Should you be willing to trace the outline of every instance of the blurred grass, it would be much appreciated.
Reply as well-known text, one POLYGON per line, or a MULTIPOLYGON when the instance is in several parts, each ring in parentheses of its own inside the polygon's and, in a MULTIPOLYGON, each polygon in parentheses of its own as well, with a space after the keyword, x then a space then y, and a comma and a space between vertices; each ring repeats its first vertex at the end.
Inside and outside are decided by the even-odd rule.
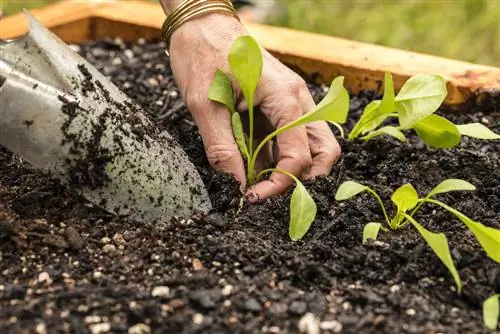
POLYGON ((337 36, 345 38, 431 54, 473 62, 500 66, 500 0, 350 0, 278 0, 285 11, 279 16, 272 18, 269 23, 276 25, 337 36))
MULTIPOLYGON (((284 10, 278 15, 271 16, 267 23, 298 29, 332 35, 345 38, 431 54, 473 62, 500 66, 500 0, 299 0, 276 0, 284 10)), ((0 0, 0 6, 6 15, 17 12, 23 8, 35 8, 57 0, 0 0)))

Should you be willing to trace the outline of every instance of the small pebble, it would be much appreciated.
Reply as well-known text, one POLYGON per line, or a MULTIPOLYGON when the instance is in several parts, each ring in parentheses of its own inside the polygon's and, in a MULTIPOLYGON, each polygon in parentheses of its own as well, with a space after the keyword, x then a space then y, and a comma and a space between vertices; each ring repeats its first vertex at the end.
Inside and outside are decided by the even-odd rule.
POLYGON ((132 59, 134 56, 133 52, 129 49, 128 49, 124 51, 124 54, 128 59, 132 59))
POLYGON ((320 324, 320 329, 322 330, 326 330, 330 331, 334 333, 340 333, 342 330, 342 325, 339 321, 335 320, 330 320, 332 321, 322 321, 320 324))
POLYGON ((167 286, 158 286, 153 288, 152 293, 151 292, 152 297, 161 297, 165 298, 169 296, 170 294, 170 288, 167 286))
POLYGON ((202 314, 198 313, 196 313, 193 317, 193 323, 197 325, 199 325, 203 323, 204 317, 202 314))
POLYGON ((102 278, 103 274, 99 271, 95 271, 93 274, 93 277, 96 279, 102 278))
POLYGON ((406 314, 410 316, 414 316, 416 313, 416 311, 415 310, 410 308, 411 309, 407 309, 406 312, 406 314))
POLYGON ((38 334, 47 334, 47 330, 46 326, 44 322, 43 322, 36 324, 35 332, 38 334))
POLYGON ((303 316, 302 316, 298 323, 298 328, 300 332, 300 333, 313 334, 319 334, 320 332, 319 322, 317 318, 311 313, 307 313, 303 316))
POLYGON ((108 237, 104 237, 101 239, 101 243, 104 244, 109 244, 111 241, 112 240, 108 237))
POLYGON ((52 282, 52 280, 50 276, 47 272, 41 272, 38 276, 38 282, 40 283, 44 283, 48 285, 50 285, 52 282))
POLYGON ((305 302, 299 301, 293 301, 289 308, 289 312, 296 315, 302 315, 305 313, 307 308, 307 304, 305 302))
MULTIPOLYGON (((96 315, 89 315, 84 318, 84 323, 87 325, 101 322, 101 317, 96 315)), ((78 311, 81 312, 85 312, 89 309, 87 308, 80 308, 79 306, 78 311)), ((84 305, 79 305, 82 306, 84 305)))
POLYGON ((124 238, 122 234, 118 233, 116 233, 112 238, 115 244, 120 245, 124 245, 126 244, 126 240, 124 238))
POLYGON ((232 293, 233 289, 233 286, 231 285, 225 285, 222 290, 222 295, 224 296, 228 296, 232 293))
POLYGON ((192 263, 193 268, 196 272, 197 271, 204 269, 204 267, 200 260, 196 258, 193 258, 192 263))
POLYGON ((116 247, 112 244, 106 244, 103 248, 103 252, 104 252, 108 254, 112 254, 116 253, 116 247))
POLYGON ((391 293, 394 293, 399 292, 400 288, 400 286, 398 285, 392 285, 390 288, 391 293))
POLYGON ((117 57, 115 57, 111 62, 112 65, 114 66, 121 65, 122 63, 122 62, 121 58, 117 57))
POLYGON ((139 323, 133 326, 128 329, 128 334, 149 334, 151 331, 151 327, 143 323, 139 323))
POLYGON ((103 322, 105 323, 101 323, 90 325, 90 332, 93 334, 97 334, 108 333, 111 329, 111 324, 107 322, 103 322))
POLYGON ((260 303, 254 298, 251 298, 246 300, 244 306, 246 310, 253 312, 260 312, 262 309, 262 307, 260 303))

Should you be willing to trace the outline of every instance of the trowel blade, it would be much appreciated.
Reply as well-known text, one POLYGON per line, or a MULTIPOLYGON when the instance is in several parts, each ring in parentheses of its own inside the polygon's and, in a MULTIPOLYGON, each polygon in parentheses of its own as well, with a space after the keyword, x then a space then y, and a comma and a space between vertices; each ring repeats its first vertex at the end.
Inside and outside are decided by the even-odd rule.
POLYGON ((160 133, 146 117, 142 110, 104 76, 26 11, 30 25, 29 32, 21 38, 11 41, 0 41, 0 144, 40 169, 50 172, 72 187, 78 190, 90 201, 112 213, 147 222, 174 216, 188 216, 195 212, 205 212, 211 209, 210 199, 199 174, 182 149, 167 132, 160 133))

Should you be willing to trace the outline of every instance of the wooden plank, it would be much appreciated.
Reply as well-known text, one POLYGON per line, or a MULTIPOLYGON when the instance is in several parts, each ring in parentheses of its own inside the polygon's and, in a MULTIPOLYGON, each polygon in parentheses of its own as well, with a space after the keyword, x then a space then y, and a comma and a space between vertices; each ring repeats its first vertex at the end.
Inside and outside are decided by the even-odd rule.
MULTIPOLYGON (((90 28, 88 24, 93 16, 95 9, 104 6, 114 6, 114 4, 91 1, 64 1, 62 2, 54 3, 41 8, 30 10, 31 14, 40 20, 43 24, 51 29, 56 28, 56 34, 66 41, 74 42, 90 36, 90 28), (77 24, 81 24, 80 29, 77 29, 77 24)), ((5 17, 0 20, 0 39, 6 39, 15 38, 24 35, 28 30, 28 21, 23 12, 17 14, 5 17)))
MULTIPOLYGON (((397 89, 410 76, 420 73, 441 74, 447 80, 448 94, 445 103, 451 106, 463 105, 467 102, 480 100, 492 96, 500 96, 500 68, 491 66, 480 65, 358 42, 323 35, 264 25, 246 23, 247 29, 263 46, 285 63, 306 76, 316 76, 319 81, 328 84, 335 76, 342 75, 346 76, 346 85, 355 92, 361 89, 379 89, 385 71, 392 72, 397 89)), ((108 36, 119 36, 123 39, 133 41, 139 38, 154 39, 159 37, 159 30, 165 17, 161 7, 157 4, 134 1, 88 2, 74 1, 65 1, 31 11, 39 20, 68 42, 76 42, 108 36)), ((0 20, 0 38, 12 38, 23 34, 27 31, 26 20, 20 13, 0 20)))

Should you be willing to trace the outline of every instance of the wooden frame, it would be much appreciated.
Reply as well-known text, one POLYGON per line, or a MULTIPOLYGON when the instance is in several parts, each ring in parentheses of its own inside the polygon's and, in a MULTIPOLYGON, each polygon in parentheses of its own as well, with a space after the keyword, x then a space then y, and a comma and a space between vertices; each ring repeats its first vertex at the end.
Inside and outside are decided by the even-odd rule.
MULTIPOLYGON (((373 89, 380 90, 384 72, 392 72, 396 89, 408 78, 419 73, 441 74, 447 82, 448 94, 445 103, 452 108, 494 99, 497 103, 500 99, 500 68, 475 64, 358 42, 306 32, 251 23, 245 23, 247 29, 264 47, 285 63, 305 76, 314 77, 321 83, 330 83, 333 78, 344 74, 346 86, 354 92, 364 89, 373 89)), ((97 39, 109 36, 118 36, 125 40, 132 41, 142 37, 146 39, 154 39, 159 37, 159 31, 165 17, 160 5, 138 1, 69 1, 56 3, 30 12, 67 43, 74 43, 97 39)), ((15 38, 24 34, 27 30, 27 21, 22 13, 0 19, 0 38, 4 39, 15 38)))

